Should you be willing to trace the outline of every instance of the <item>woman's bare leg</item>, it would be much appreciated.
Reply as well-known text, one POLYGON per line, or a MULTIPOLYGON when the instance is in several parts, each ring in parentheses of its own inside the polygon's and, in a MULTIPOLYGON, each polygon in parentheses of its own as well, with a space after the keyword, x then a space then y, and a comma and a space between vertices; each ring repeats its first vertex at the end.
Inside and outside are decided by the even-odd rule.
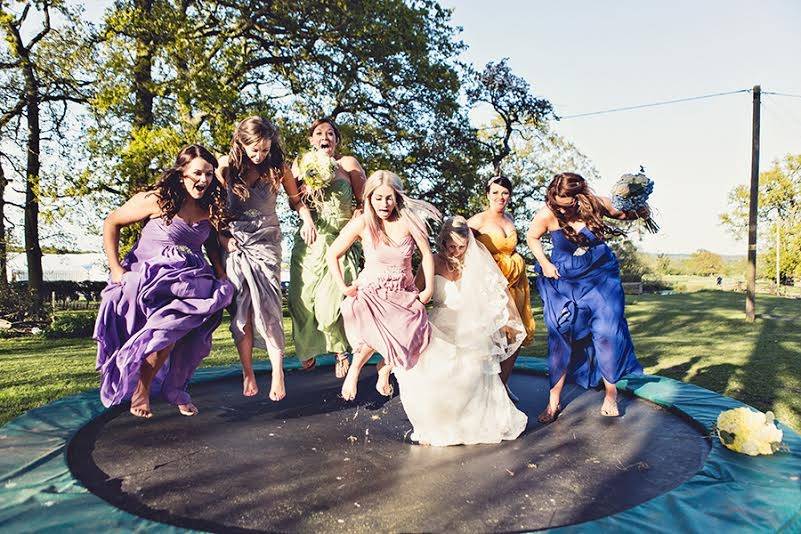
POLYGON ((136 388, 132 396, 131 402, 130 413, 138 417, 147 418, 153 417, 150 408, 150 388, 153 380, 157 372, 167 359, 175 344, 172 344, 167 347, 146 357, 141 363, 139 377, 136 388))
POLYGON ((342 397, 348 401, 355 399, 357 392, 357 385, 360 372, 362 368, 367 362, 375 351, 370 346, 362 345, 357 352, 353 355, 353 359, 342 386, 341 393, 342 397))
POLYGON ((242 366, 243 374, 243 395, 248 397, 255 396, 259 391, 253 368, 253 322, 252 312, 243 328, 244 336, 236 344, 236 346, 242 366))
POLYGON ((602 415, 610 417, 615 417, 619 416, 619 412, 617 402, 617 388, 615 384, 607 381, 604 377, 603 382, 604 382, 605 394, 601 410, 602 415))
POLYGON ((561 408, 560 404, 561 394, 563 388, 566 380, 566 372, 549 391, 549 403, 545 410, 542 411, 538 417, 538 421, 541 423, 549 423, 556 419, 561 408))

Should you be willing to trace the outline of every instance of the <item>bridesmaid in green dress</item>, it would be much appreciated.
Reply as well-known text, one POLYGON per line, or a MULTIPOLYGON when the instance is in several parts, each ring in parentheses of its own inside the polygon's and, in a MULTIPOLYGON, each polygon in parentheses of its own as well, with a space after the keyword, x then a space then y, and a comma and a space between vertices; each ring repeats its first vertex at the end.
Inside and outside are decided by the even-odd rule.
MULTIPOLYGON (((299 235, 295 236, 290 265, 290 286, 288 296, 288 306, 293 322, 293 336, 297 356, 306 370, 312 369, 316 362, 315 357, 321 354, 336 353, 335 375, 339 378, 345 378, 349 367, 347 339, 344 332, 340 309, 343 296, 334 278, 327 268, 325 257, 329 247, 352 216, 355 208, 360 208, 366 175, 359 162, 353 156, 339 156, 336 151, 341 139, 339 131, 332 119, 319 119, 309 127, 309 139, 312 149, 323 151, 336 159, 339 165, 335 179, 323 192, 322 201, 309 201, 317 231, 315 240, 308 245, 299 235)), ((352 250, 340 259, 340 266, 347 284, 357 277, 359 265, 359 254, 357 250, 352 250)), ((293 174, 298 177, 297 160, 292 168, 293 174)))

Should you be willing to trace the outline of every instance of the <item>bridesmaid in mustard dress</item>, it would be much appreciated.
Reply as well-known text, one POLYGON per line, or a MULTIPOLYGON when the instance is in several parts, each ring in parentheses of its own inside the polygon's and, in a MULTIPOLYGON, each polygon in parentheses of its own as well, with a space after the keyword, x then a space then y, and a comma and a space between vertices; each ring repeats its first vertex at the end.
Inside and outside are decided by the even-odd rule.
MULTIPOLYGON (((531 305, 530 291, 525 262, 521 255, 515 251, 518 241, 517 234, 512 217, 506 213, 506 208, 510 200, 513 188, 510 180, 502 176, 495 176, 488 181, 485 190, 489 203, 488 208, 470 218, 467 223, 474 231, 476 237, 492 255, 499 268, 509 283, 508 288, 520 315, 527 334, 520 347, 529 345, 533 340, 535 325, 531 305)), ((519 352, 519 350, 501 363, 501 379, 506 386, 510 396, 515 402, 519 399, 508 389, 508 380, 519 352)))

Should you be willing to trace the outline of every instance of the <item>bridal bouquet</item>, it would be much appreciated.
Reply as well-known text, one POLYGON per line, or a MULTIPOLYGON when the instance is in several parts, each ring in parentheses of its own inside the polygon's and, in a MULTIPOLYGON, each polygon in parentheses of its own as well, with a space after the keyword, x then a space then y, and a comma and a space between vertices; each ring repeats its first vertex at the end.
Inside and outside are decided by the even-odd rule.
POLYGON ((322 150, 312 150, 303 154, 298 160, 299 178, 303 182, 306 195, 313 200, 322 201, 322 190, 332 183, 335 178, 338 165, 337 161, 322 150))
POLYGON ((753 456, 760 455, 770 455, 780 449, 783 436, 783 432, 775 426, 773 413, 769 411, 765 413, 754 411, 746 406, 721 412, 718 417, 716 427, 717 434, 722 444, 733 451, 753 456))
MULTIPOLYGON (((644 170, 642 166, 637 174, 624 174, 612 188, 612 203, 615 208, 622 211, 639 211, 648 207, 647 201, 653 190, 654 182, 644 174, 644 170)), ((656 233, 660 228, 650 216, 649 216, 641 219, 647 231, 651 233, 656 233)))

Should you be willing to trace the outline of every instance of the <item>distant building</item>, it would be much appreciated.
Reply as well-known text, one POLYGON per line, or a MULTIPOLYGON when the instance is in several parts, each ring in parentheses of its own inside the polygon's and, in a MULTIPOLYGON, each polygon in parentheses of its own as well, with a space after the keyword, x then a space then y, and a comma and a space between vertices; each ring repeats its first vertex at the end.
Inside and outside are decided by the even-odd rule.
MULTIPOLYGON (((42 258, 43 276, 44 281, 106 281, 108 277, 107 259, 103 253, 78 253, 76 254, 44 254, 42 258)), ((9 281, 27 281, 28 277, 26 257, 25 253, 10 253, 7 268, 9 281)))
MULTIPOLYGON (((105 254, 99 253, 78 253, 76 254, 45 254, 42 258, 43 274, 44 281, 94 281, 103 282, 108 280, 109 274, 105 254)), ((26 257, 24 253, 11 253, 8 258, 8 281, 28 281, 26 257)), ((281 282, 289 283, 289 274, 288 265, 282 265, 281 282)))

